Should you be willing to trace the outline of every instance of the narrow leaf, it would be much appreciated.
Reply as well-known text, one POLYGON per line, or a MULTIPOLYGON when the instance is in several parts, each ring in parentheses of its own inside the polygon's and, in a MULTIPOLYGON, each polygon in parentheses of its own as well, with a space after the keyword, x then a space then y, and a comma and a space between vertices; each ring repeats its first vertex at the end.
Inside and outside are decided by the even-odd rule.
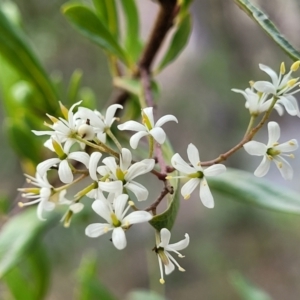
POLYGON ((74 71, 71 77, 68 88, 67 97, 70 105, 74 104, 77 100, 78 102, 78 94, 83 74, 81 70, 78 69, 74 71))
POLYGON ((262 28, 280 47, 294 60, 300 60, 300 52, 293 47, 285 38, 279 31, 272 21, 268 17, 265 13, 255 6, 248 0, 234 0, 238 6, 250 16, 253 20, 259 24, 262 28))
POLYGON ((0 278, 4 276, 8 272, 18 263, 31 252, 33 248, 48 228, 58 221, 58 215, 54 213, 50 214, 47 221, 40 221, 37 217, 36 212, 36 208, 31 209, 27 209, 12 218, 2 227, 0 235, 0 278))
POLYGON ((96 12, 98 16, 104 25, 108 23, 108 14, 106 5, 106 1, 100 0, 93 0, 93 3, 96 10, 96 12))
POLYGON ((37 89, 43 101, 41 101, 40 106, 44 107, 50 113, 54 111, 57 105, 57 101, 58 97, 54 88, 44 69, 43 68, 26 41, 26 38, 22 31, 11 23, 0 10, 0 53, 6 61, 7 61, 26 79, 37 89))
POLYGON ((62 7, 63 13, 67 18, 79 31, 82 34, 93 42, 100 46, 104 50, 109 52, 115 55, 120 59, 126 64, 128 65, 128 59, 124 51, 113 36, 106 27, 92 10, 86 6, 74 4, 67 4, 62 7))
POLYGON ((119 31, 118 25, 119 27, 118 20, 117 9, 116 4, 116 0, 102 0, 106 3, 107 15, 108 19, 107 20, 108 24, 108 28, 110 32, 114 37, 118 41, 119 31))
POLYGON ((181 20, 170 44, 168 50, 162 60, 158 68, 158 71, 160 71, 177 58, 178 56, 182 51, 188 42, 191 31, 191 17, 189 13, 187 13, 181 20))
POLYGON ((125 46, 125 47, 127 51, 130 55, 132 57, 133 61, 137 61, 138 58, 142 49, 142 44, 140 40, 139 34, 140 26, 139 20, 139 16, 135 0, 121 0, 122 7, 126 22, 125 46))
POLYGON ((227 169, 227 172, 219 176, 207 178, 210 188, 231 199, 244 203, 250 204, 264 208, 281 212, 297 214, 300 214, 300 194, 282 186, 278 186, 264 178, 256 178, 253 174, 243 171, 232 169, 227 169))

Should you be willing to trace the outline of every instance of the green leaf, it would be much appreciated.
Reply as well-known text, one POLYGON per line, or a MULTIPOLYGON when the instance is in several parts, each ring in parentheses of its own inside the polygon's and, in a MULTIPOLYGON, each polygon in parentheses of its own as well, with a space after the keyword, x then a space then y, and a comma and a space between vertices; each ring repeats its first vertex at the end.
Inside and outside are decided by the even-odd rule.
POLYGON ((78 69, 74 71, 71 77, 68 88, 67 97, 70 105, 74 104, 77 100, 78 102, 78 94, 83 74, 81 70, 78 69))
POLYGON ((22 31, 11 23, 0 10, 0 53, 4 59, 20 73, 22 77, 30 82, 36 89, 39 94, 42 101, 40 101, 39 106, 44 108, 43 110, 51 113, 56 110, 58 97, 54 88, 44 69, 43 68, 26 41, 26 38, 22 31))
POLYGON ((153 291, 141 290, 136 290, 132 291, 127 295, 126 300, 162 300, 166 300, 166 298, 160 295, 153 291))
POLYGON ((227 172, 219 176, 207 178, 211 189, 218 192, 222 195, 234 200, 244 203, 250 204, 264 208, 281 212, 297 214, 300 214, 300 194, 282 186, 279 186, 263 178, 256 178, 253 174, 243 171, 232 169, 227 169, 227 172))
POLYGON ((38 300, 43 299, 45 295, 48 288, 50 275, 50 268, 49 261, 46 254, 45 249, 40 245, 35 245, 35 247, 22 263, 15 267, 9 272, 8 272, 4 278, 5 282, 9 288, 15 299, 23 299, 38 300), (26 280, 30 277, 30 281, 26 280))
POLYGON ((107 10, 106 1, 104 0, 93 0, 93 3, 96 10, 96 12, 98 16, 102 22, 104 24, 108 24, 108 14, 107 10))
POLYGON ((168 50, 162 60, 158 68, 158 71, 160 71, 177 58, 178 56, 182 51, 186 45, 188 41, 191 31, 191 17, 189 13, 188 13, 184 15, 184 16, 180 21, 178 25, 177 29, 169 46, 168 50))
POLYGON ((49 228, 58 221, 58 215, 52 212, 48 217, 47 221, 40 221, 37 217, 36 212, 36 208, 31 209, 26 209, 21 213, 12 218, 3 225, 0 235, 0 279, 4 276, 30 253, 31 253, 36 246, 36 244, 40 242, 40 239, 47 230, 49 228))
POLYGON ((99 280, 98 278, 97 261, 96 257, 94 253, 89 253, 84 256, 82 260, 79 268, 77 278, 78 276, 78 284, 77 289, 78 287, 77 295, 76 299, 81 300, 99 300, 97 299, 106 300, 114 300, 116 299, 99 280))
POLYGON ((250 283, 238 272, 231 272, 230 276, 230 280, 232 284, 238 293, 241 298, 241 300, 272 300, 270 296, 268 295, 263 291, 254 286, 250 283))
MULTIPOLYGON (((175 192, 171 195, 169 194, 167 195, 168 203, 168 207, 164 212, 153 217, 153 219, 149 222, 153 227, 159 231, 163 228, 167 228, 167 229, 171 230, 173 226, 176 219, 179 208, 180 203, 179 182, 179 178, 174 178, 170 180, 170 182, 175 192)), ((163 157, 165 161, 171 161, 171 157, 175 154, 170 144, 167 140, 162 146, 163 157)), ((174 176, 178 176, 178 171, 174 172, 174 176)))
POLYGON ((271 21, 265 13, 251 3, 250 1, 246 0, 234 0, 238 6, 250 16, 253 20, 259 24, 262 28, 280 47, 294 60, 300 60, 300 52, 293 47, 284 37, 279 31, 272 21, 271 21))
POLYGON ((142 44, 140 40, 139 33, 140 27, 138 10, 137 9, 135 0, 122 0, 119 2, 121 2, 124 14, 126 21, 126 26, 125 43, 125 47, 127 51, 130 55, 132 57, 133 61, 137 61, 141 52, 142 48, 142 44))
POLYGON ((118 39, 119 30, 118 27, 118 17, 117 13, 116 0, 103 0, 106 4, 107 14, 108 18, 107 20, 108 24, 108 28, 110 32, 115 38, 117 41, 118 39))
POLYGON ((62 6, 62 12, 67 18, 79 31, 83 35, 98 45, 104 50, 110 53, 116 55, 120 59, 127 65, 129 65, 128 57, 124 51, 118 43, 114 37, 93 11, 89 8, 85 6, 78 4, 67 4, 62 6))

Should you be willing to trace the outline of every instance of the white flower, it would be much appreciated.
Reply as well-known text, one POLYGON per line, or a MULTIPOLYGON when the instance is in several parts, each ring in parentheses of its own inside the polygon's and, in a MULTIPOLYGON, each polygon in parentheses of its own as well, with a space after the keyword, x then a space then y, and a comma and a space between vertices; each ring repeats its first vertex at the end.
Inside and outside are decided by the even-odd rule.
POLYGON ((157 143, 162 144, 165 142, 166 136, 165 131, 160 127, 164 124, 169 121, 174 121, 178 124, 178 121, 176 117, 172 115, 168 115, 161 117, 154 125, 153 109, 152 107, 148 107, 142 110, 142 119, 143 125, 135 121, 128 121, 123 124, 117 126, 119 130, 125 130, 138 131, 130 139, 130 146, 134 149, 136 149, 141 138, 145 136, 151 135, 155 139, 157 143))
POLYGON ((280 135, 280 129, 279 125, 275 122, 268 122, 268 131, 269 137, 267 145, 259 142, 253 141, 247 142, 243 147, 250 155, 263 156, 263 160, 257 168, 254 173, 255 176, 260 177, 264 176, 268 172, 270 167, 271 161, 274 161, 276 165, 284 179, 292 179, 293 175, 293 170, 289 163, 282 156, 287 156, 293 158, 293 154, 284 154, 284 152, 290 152, 295 151, 298 147, 297 140, 293 139, 284 143, 280 144, 278 142, 280 135))
MULTIPOLYGON (((74 143, 79 142, 75 138, 77 131, 79 123, 75 121, 73 110, 78 105, 83 101, 79 101, 71 106, 69 110, 60 103, 61 110, 65 118, 66 119, 60 118, 58 119, 52 116, 47 115, 53 123, 52 125, 45 123, 45 125, 49 127, 54 131, 38 131, 32 130, 33 133, 39 136, 42 135, 50 135, 50 138, 55 137, 59 142, 64 143, 64 151, 68 152, 74 143)), ((49 147, 49 143, 46 142, 46 147, 49 147)), ((51 147, 50 145, 50 149, 53 150, 51 147)))
MULTIPOLYGON (((233 92, 240 93, 245 97, 246 102, 245 103, 245 107, 250 110, 249 111, 251 115, 258 115, 268 110, 272 102, 272 99, 268 99, 269 95, 270 94, 262 93, 257 93, 252 90, 253 89, 247 88, 246 90, 234 89, 232 89, 233 92)), ((277 104, 275 104, 274 108, 276 109, 279 115, 283 115, 283 110, 281 106, 277 104)))
POLYGON ((300 61, 296 61, 291 67, 289 72, 285 75, 285 68, 284 63, 281 64, 279 77, 276 72, 269 67, 265 65, 261 64, 259 65, 260 69, 268 74, 271 78, 272 83, 268 81, 257 81, 253 84, 253 88, 260 92, 270 94, 276 96, 278 99, 276 103, 280 104, 285 107, 288 113, 293 116, 299 114, 299 108, 296 100, 293 94, 300 92, 298 78, 292 78, 291 74, 299 69, 300 61))
POLYGON ((149 172, 154 168, 155 163, 154 159, 145 159, 139 162, 137 162, 131 165, 132 160, 132 156, 131 152, 127 149, 123 147, 120 157, 120 164, 118 165, 114 157, 108 157, 102 160, 105 165, 98 167, 97 171, 103 176, 108 176, 115 181, 120 181, 123 183, 123 187, 133 192, 139 201, 146 200, 148 196, 148 190, 144 186, 137 182, 132 180, 136 177, 149 172))
POLYGON ((37 165, 37 171, 42 178, 46 172, 53 166, 59 164, 58 170, 58 174, 60 179, 63 183, 71 183, 74 177, 69 162, 70 159, 78 161, 84 164, 88 169, 89 160, 89 156, 87 153, 80 151, 70 153, 63 151, 61 144, 53 138, 52 143, 55 150, 59 157, 57 158, 51 158, 44 161, 37 165))
POLYGON ((23 192, 22 197, 34 200, 25 203, 21 202, 18 203, 20 207, 31 205, 38 203, 37 211, 37 215, 40 220, 45 220, 42 215, 43 211, 52 211, 55 207, 55 202, 63 202, 66 200, 64 196, 66 192, 62 191, 59 193, 54 192, 53 187, 47 180, 46 175, 42 177, 36 172, 36 177, 32 177, 32 176, 25 174, 28 183, 29 183, 37 187, 25 188, 21 188, 17 190, 23 192))
POLYGON ((201 166, 200 158, 198 150, 192 143, 188 145, 187 152, 188 157, 190 162, 192 166, 185 162, 178 153, 174 154, 171 160, 173 167, 185 175, 181 176, 167 176, 167 178, 187 178, 190 180, 182 186, 181 193, 185 200, 191 197, 189 196, 200 183, 200 191, 199 195, 202 202, 206 207, 210 208, 214 208, 214 200, 205 177, 214 176, 218 175, 226 171, 226 167, 221 164, 216 164, 204 169, 201 166))
POLYGON ((125 232, 131 225, 139 223, 146 222, 152 219, 152 215, 145 211, 135 211, 126 216, 125 216, 127 212, 130 207, 129 205, 126 206, 128 199, 128 195, 122 194, 115 198, 113 204, 112 204, 107 200, 103 197, 94 201, 92 205, 93 210, 104 219, 105 219, 107 223, 97 223, 91 224, 86 228, 85 233, 88 236, 94 238, 98 237, 112 230, 112 241, 114 245, 117 249, 121 250, 125 248, 127 244, 125 232))
POLYGON ((97 172, 98 164, 102 156, 103 155, 99 152, 93 152, 90 157, 89 164, 89 168, 88 166, 90 176, 93 181, 94 179, 95 188, 90 191, 86 196, 87 196, 94 199, 98 199, 102 197, 103 195, 103 191, 117 195, 122 193, 123 185, 122 181, 117 180, 119 181, 102 181, 98 179, 97 172))
POLYGON ((185 272, 183 271, 185 271, 170 254, 169 252, 175 252, 180 258, 185 257, 178 252, 179 251, 186 248, 189 244, 189 236, 186 232, 185 237, 186 238, 176 243, 172 244, 169 243, 170 241, 171 234, 169 230, 165 228, 163 228, 160 232, 160 238, 161 242, 157 245, 155 250, 157 254, 158 258, 160 271, 161 275, 160 282, 162 284, 164 284, 163 268, 162 265, 164 265, 165 274, 167 275, 171 273, 175 268, 174 264, 178 267, 179 271, 185 272))
POLYGON ((90 126, 92 126, 94 131, 97 135, 97 137, 101 142, 105 143, 106 141, 106 131, 112 126, 113 122, 118 118, 114 117, 115 114, 117 109, 121 109, 124 107, 121 105, 117 104, 113 104, 107 108, 105 116, 104 116, 98 111, 93 111, 87 108, 81 107, 80 107, 75 115, 75 119, 76 118, 84 119, 89 121, 90 126))

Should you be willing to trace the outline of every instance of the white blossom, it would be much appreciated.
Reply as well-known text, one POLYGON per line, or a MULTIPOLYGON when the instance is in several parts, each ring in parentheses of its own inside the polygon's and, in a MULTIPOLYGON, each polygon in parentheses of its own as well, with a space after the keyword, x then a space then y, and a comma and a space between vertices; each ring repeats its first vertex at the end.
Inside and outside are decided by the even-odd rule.
POLYGON ((123 187, 133 192, 139 201, 142 201, 147 199, 149 192, 144 186, 137 182, 132 180, 139 176, 147 173, 151 171, 154 167, 155 163, 154 159, 145 159, 139 162, 131 164, 132 160, 132 155, 129 149, 123 148, 120 157, 120 164, 118 165, 114 157, 106 157, 103 161, 104 166, 98 167, 97 171, 103 176, 107 176, 115 181, 119 181, 123 183, 123 187))
POLYGON ((70 153, 63 151, 61 144, 53 138, 53 145, 59 157, 57 158, 51 158, 44 161, 38 164, 37 168, 37 172, 38 172, 42 178, 46 172, 53 166, 58 165, 58 173, 60 180, 64 183, 71 183, 74 177, 72 170, 69 164, 70 164, 69 159, 73 160, 78 161, 84 164, 88 169, 89 160, 89 156, 86 152, 78 151, 70 153))
POLYGON ((75 115, 76 120, 78 118, 82 119, 87 120, 100 141, 104 143, 106 142, 106 131, 111 127, 113 123, 116 119, 115 114, 117 109, 121 109, 124 107, 121 105, 117 104, 113 104, 107 108, 105 116, 104 116, 98 111, 93 111, 89 109, 84 107, 80 107, 75 115))
MULTIPOLYGON (((236 89, 232 89, 233 92, 240 93, 245 97, 246 102, 245 103, 245 107, 250 110, 249 111, 251 115, 258 115, 268 110, 269 109, 272 102, 272 98, 270 98, 270 95, 265 93, 258 93, 253 91, 253 89, 248 88, 244 90, 236 89)), ((281 106, 277 104, 275 104, 274 108, 276 109, 279 115, 283 115, 283 110, 281 106)))
POLYGON ((295 156, 292 154, 285 154, 285 152, 290 152, 295 151, 298 147, 297 140, 293 139, 284 143, 280 144, 278 142, 280 135, 280 128, 277 122, 268 122, 268 132, 269 136, 268 143, 264 144, 256 141, 251 141, 244 144, 244 148, 250 155, 263 156, 263 159, 260 164, 257 168, 254 173, 255 176, 260 177, 266 175, 269 170, 272 160, 275 163, 281 174, 284 179, 292 179, 293 175, 293 170, 291 166, 283 157, 284 156, 293 158, 295 156))
POLYGON ((300 61, 296 61, 291 67, 289 72, 285 75, 285 67, 283 62, 281 65, 279 75, 273 70, 269 67, 263 64, 259 64, 260 69, 268 74, 271 78, 272 83, 268 81, 257 81, 253 84, 253 88, 260 92, 272 95, 278 99, 276 102, 277 103, 282 105, 290 115, 294 116, 300 114, 298 105, 296 99, 293 94, 300 92, 298 78, 293 78, 291 74, 299 69, 300 61))
POLYGON ((130 206, 126 205, 128 201, 128 195, 122 194, 117 196, 114 200, 112 205, 108 200, 103 197, 94 201, 92 205, 93 210, 104 219, 105 219, 107 223, 95 223, 88 225, 85 231, 86 235, 92 238, 98 237, 108 232, 108 231, 112 231, 112 241, 114 245, 117 249, 121 250, 125 248, 127 244, 125 232, 131 225, 144 222, 148 222, 152 219, 152 215, 148 212, 144 211, 136 211, 132 212, 126 216, 130 206))
POLYGON ((26 178, 27 178, 27 182, 35 186, 30 188, 18 188, 19 191, 23 192, 22 197, 29 199, 34 199, 29 202, 20 202, 18 203, 20 207, 36 204, 38 203, 37 210, 37 215, 40 220, 45 220, 42 215, 43 211, 52 211, 55 207, 55 203, 62 203, 67 200, 64 198, 66 191, 64 190, 58 193, 54 191, 53 187, 48 181, 46 175, 42 176, 36 173, 35 177, 25 174, 26 178))
POLYGON ((185 237, 186 238, 176 243, 172 244, 169 243, 170 241, 171 234, 169 230, 165 228, 163 228, 160 232, 160 242, 156 247, 156 251, 158 258, 159 266, 161 275, 160 282, 162 284, 164 284, 164 279, 163 266, 164 264, 164 270, 166 275, 167 275, 174 271, 175 267, 174 264, 178 267, 179 271, 185 272, 183 271, 185 271, 177 262, 169 252, 173 252, 177 254, 179 258, 183 258, 184 256, 177 251, 179 251, 185 249, 189 244, 189 236, 186 232, 185 237))
POLYGON ((142 124, 135 121, 128 121, 118 126, 118 130, 123 130, 138 131, 130 139, 130 146, 134 149, 136 149, 141 138, 145 136, 149 136, 149 135, 153 137, 157 143, 162 144, 165 142, 166 136, 166 132, 160 127, 165 123, 170 121, 174 121, 178 124, 178 121, 176 117, 172 115, 166 115, 162 117, 154 124, 153 107, 148 107, 142 110, 142 124))
POLYGON ((167 176, 167 178, 189 178, 188 182, 183 185, 181 189, 181 193, 184 199, 189 199, 191 194, 198 185, 200 185, 200 190, 199 195, 202 202, 206 207, 210 208, 214 208, 214 200, 210 190, 207 182, 206 177, 218 175, 226 171, 226 167, 222 164, 216 164, 204 169, 201 166, 200 158, 198 149, 192 144, 188 144, 187 153, 191 166, 183 160, 181 156, 177 153, 172 156, 171 162, 174 168, 184 174, 180 176, 167 176))

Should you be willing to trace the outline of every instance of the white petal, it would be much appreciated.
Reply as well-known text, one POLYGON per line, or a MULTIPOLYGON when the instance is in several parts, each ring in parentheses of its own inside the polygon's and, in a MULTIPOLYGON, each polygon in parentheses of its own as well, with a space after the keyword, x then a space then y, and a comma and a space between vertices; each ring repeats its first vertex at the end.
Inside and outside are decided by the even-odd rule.
POLYGON ((273 146, 276 142, 277 143, 280 137, 280 128, 278 124, 278 123, 272 121, 268 123, 268 130, 269 138, 267 146, 268 148, 273 146))
POLYGON ((110 127, 115 119, 114 117, 117 109, 119 108, 122 109, 123 107, 122 105, 118 104, 112 104, 114 105, 110 105, 107 109, 106 112, 105 121, 106 125, 110 127))
POLYGON ((269 170, 271 162, 270 161, 267 156, 266 154, 263 158, 263 159, 260 164, 257 168, 254 173, 254 175, 258 177, 262 177, 267 174, 267 173, 269 170))
POLYGON ((112 174, 116 175, 116 170, 118 166, 117 166, 115 158, 111 157, 107 157, 101 162, 107 166, 112 174))
POLYGON ((165 269, 165 274, 168 275, 172 272, 174 271, 175 267, 173 263, 172 263, 170 259, 168 259, 169 263, 166 265, 164 265, 165 269))
POLYGON ((111 211, 109 205, 107 201, 103 199, 96 199, 92 204, 92 209, 99 215, 109 223, 111 223, 111 211))
POLYGON ((291 152, 296 150, 297 148, 298 150, 298 143, 296 139, 293 139, 289 141, 278 145, 279 146, 275 146, 274 149, 279 150, 281 152, 291 152))
POLYGON ((161 241, 159 245, 157 246, 160 247, 166 248, 169 244, 170 239, 171 235, 170 231, 166 228, 162 228, 164 229, 161 229, 160 233, 160 237, 161 241))
POLYGON ((121 170, 126 171, 128 169, 131 164, 132 159, 132 155, 129 149, 123 148, 122 147, 122 152, 120 160, 120 166, 121 170))
POLYGON ((213 165, 205 169, 203 172, 205 176, 215 176, 225 172, 226 170, 226 169, 225 165, 221 164, 215 164, 217 165, 213 165))
POLYGON ((135 178, 141 175, 145 174, 149 172, 153 169, 155 164, 155 160, 153 159, 146 159, 144 160, 136 163, 131 166, 125 176, 125 181, 130 181, 135 178))
POLYGON ((125 248, 127 244, 126 238, 124 230, 120 227, 116 227, 118 228, 114 228, 112 235, 112 240, 115 247, 119 250, 121 250, 125 248))
POLYGON ((279 79, 277 74, 274 70, 267 66, 263 64, 259 64, 259 68, 263 71, 267 73, 271 78, 273 84, 277 86, 278 84, 278 79, 279 79))
POLYGON ((147 199, 149 193, 147 189, 142 185, 141 184, 134 181, 133 181, 126 183, 124 187, 129 190, 133 192, 135 195, 138 201, 143 201, 147 199))
POLYGON ((134 224, 146 222, 150 221, 152 219, 152 215, 148 212, 144 211, 135 211, 129 214, 123 219, 122 224, 126 225, 129 224, 134 224))
POLYGON ((196 148, 194 144, 190 143, 188 146, 187 151, 188 158, 191 163, 195 169, 202 171, 202 168, 200 164, 200 157, 198 149, 196 148))
POLYGON ((285 159, 280 156, 276 156, 275 158, 274 156, 274 161, 281 174, 283 178, 287 180, 291 180, 293 177, 293 170, 291 166, 285 159))
POLYGON ((122 182, 118 180, 119 181, 113 181, 103 182, 99 181, 98 184, 99 188, 103 191, 110 193, 115 193, 117 195, 122 193, 123 188, 123 184, 122 182))
POLYGON ((100 223, 94 223, 89 225, 88 225, 85 230, 85 234, 90 237, 93 238, 99 237, 100 236, 106 233, 107 233, 108 230, 112 230, 112 228, 110 224, 100 223))
POLYGON ((274 108, 277 112, 279 115, 280 116, 282 116, 284 114, 284 110, 282 106, 278 104, 275 104, 274 108))
POLYGON ((171 159, 171 163, 174 168, 181 172, 185 174, 191 174, 197 172, 197 170, 196 170, 183 160, 181 156, 177 153, 176 154, 175 153, 171 159))
POLYGON ((156 127, 152 129, 151 128, 150 133, 153 137, 159 144, 163 144, 164 143, 166 138, 166 134, 163 129, 159 127, 156 127))
POLYGON ((130 138, 130 146, 134 149, 136 149, 141 138, 150 134, 146 131, 140 131, 136 133, 130 138))
POLYGON ((243 145, 245 151, 251 155, 261 156, 265 154, 266 153, 268 148, 267 147, 265 144, 258 142, 254 141, 250 141, 243 145))
POLYGON ((59 166, 58 173, 59 177, 62 182, 67 184, 72 182, 74 177, 71 169, 67 160, 62 160, 59 166))
POLYGON ((40 176, 44 176, 44 175, 52 166, 57 164, 60 163, 61 160, 57 158, 52 158, 44 161, 39 164, 38 164, 37 168, 37 172, 38 172, 40 176))
POLYGON ((72 159, 80 162, 86 166, 88 169, 89 161, 90 157, 89 156, 86 152, 79 151, 77 152, 73 152, 68 155, 68 159, 72 159))
POLYGON ((102 155, 100 152, 93 152, 90 157, 89 166, 89 168, 88 166, 90 176, 93 180, 98 181, 97 172, 97 166, 102 155))
POLYGON ((267 93, 275 95, 276 93, 276 89, 273 84, 267 81, 256 81, 253 86, 256 90, 260 92, 267 93))
POLYGON ((169 244, 166 248, 166 250, 171 251, 179 251, 186 248, 189 244, 190 239, 188 234, 186 232, 185 237, 186 238, 178 242, 173 244, 169 244))
POLYGON ((85 206, 81 203, 75 203, 71 205, 70 206, 70 210, 74 213, 76 214, 77 213, 81 211, 84 207, 85 206))
POLYGON ((286 97, 281 96, 277 102, 278 103, 282 104, 285 108, 288 114, 293 115, 291 116, 295 116, 297 115, 299 111, 298 110, 298 106, 295 106, 295 102, 294 104, 293 101, 289 101, 286 97))
POLYGON ((182 196, 186 199, 188 199, 191 194, 198 185, 200 183, 200 179, 198 178, 192 178, 186 183, 182 186, 181 191, 182 196))
POLYGON ((154 127, 154 123, 153 112, 153 107, 148 107, 144 109, 143 110, 143 111, 147 116, 150 122, 152 128, 154 127))
POLYGON ((208 208, 213 208, 214 206, 214 200, 208 185, 206 180, 204 177, 201 181, 200 186, 200 198, 204 206, 205 206, 208 208))
POLYGON ((178 121, 176 117, 172 115, 166 115, 162 117, 156 122, 155 127, 160 127, 167 122, 172 121, 176 121, 174 122, 178 123, 178 121))
POLYGON ((114 207, 115 213, 118 219, 118 220, 122 220, 122 215, 124 211, 126 205, 128 201, 128 195, 124 194, 120 194, 122 195, 117 196, 114 201, 114 207))
POLYGON ((138 131, 144 131, 146 130, 144 125, 141 124, 135 121, 128 121, 124 123, 117 126, 119 130, 123 130, 138 131))
POLYGON ((56 133, 53 131, 41 131, 31 130, 34 134, 38 136, 47 135, 53 135, 56 133))

